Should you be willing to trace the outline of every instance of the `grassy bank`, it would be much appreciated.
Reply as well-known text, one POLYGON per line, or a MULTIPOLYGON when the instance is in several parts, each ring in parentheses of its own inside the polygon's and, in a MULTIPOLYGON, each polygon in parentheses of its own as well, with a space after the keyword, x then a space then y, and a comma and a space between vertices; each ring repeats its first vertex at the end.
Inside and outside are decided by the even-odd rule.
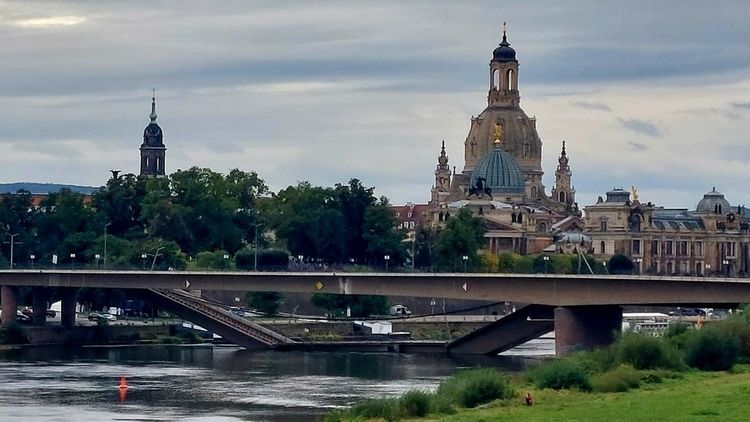
POLYGON ((726 321, 695 330, 681 324, 671 327, 666 336, 659 338, 635 334, 624 334, 611 346, 589 351, 575 352, 563 358, 550 360, 512 379, 494 369, 477 369, 460 372, 442 382, 436 391, 411 391, 398 398, 371 399, 344 410, 334 412, 327 416, 327 422, 378 420, 415 420, 476 421, 515 420, 613 421, 706 420, 747 420, 750 404, 746 402, 750 386, 750 308, 726 321), (525 396, 530 393, 534 404, 528 407, 525 396))
POLYGON ((422 420, 459 422, 494 421, 614 421, 696 421, 700 420, 743 421, 747 420, 750 407, 747 398, 750 393, 750 367, 738 366, 733 373, 722 372, 712 373, 695 371, 686 373, 682 379, 665 380, 658 384, 646 384, 623 393, 588 393, 577 390, 566 390, 538 389, 527 386, 522 392, 530 391, 534 399, 534 405, 529 407, 519 398, 513 400, 495 401, 480 409, 459 410, 455 415, 435 415, 422 420))

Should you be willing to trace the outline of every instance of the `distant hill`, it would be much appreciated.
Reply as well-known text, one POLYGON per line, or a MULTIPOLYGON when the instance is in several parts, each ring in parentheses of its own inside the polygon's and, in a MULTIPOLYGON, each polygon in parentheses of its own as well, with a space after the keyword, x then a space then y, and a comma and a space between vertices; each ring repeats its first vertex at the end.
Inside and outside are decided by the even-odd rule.
POLYGON ((59 191, 64 188, 71 189, 69 190, 83 194, 91 194, 99 189, 98 187, 87 186, 69 185, 46 183, 39 183, 18 182, 14 183, 0 183, 0 193, 15 193, 19 190, 26 190, 34 194, 46 194, 59 191))

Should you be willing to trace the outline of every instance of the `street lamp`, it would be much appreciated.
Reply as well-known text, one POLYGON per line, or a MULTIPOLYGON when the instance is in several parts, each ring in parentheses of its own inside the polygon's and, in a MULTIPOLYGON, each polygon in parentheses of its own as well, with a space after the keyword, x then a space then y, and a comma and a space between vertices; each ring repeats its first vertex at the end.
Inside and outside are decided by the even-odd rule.
POLYGON ((547 269, 549 258, 550 260, 549 256, 544 255, 542 258, 544 262, 544 273, 546 276, 547 272, 547 269))
POLYGON ((142 263, 142 269, 145 270, 145 263, 147 258, 147 254, 146 253, 142 253, 141 255, 142 263))
POLYGON ((728 277, 729 275, 729 264, 730 264, 729 260, 724 259, 723 261, 722 259, 722 263, 725 267, 725 273, 728 277))
POLYGON ((635 257, 634 262, 636 264, 634 267, 634 272, 635 272, 637 268, 637 273, 640 274, 641 272, 641 266, 642 258, 636 258, 635 257))
POLYGON ((388 272, 389 263, 390 257, 390 255, 386 254, 385 256, 384 254, 385 266, 385 271, 388 272))
POLYGON ((98 253, 96 253, 94 257, 95 257, 96 261, 96 267, 98 271, 99 269, 99 261, 101 257, 102 256, 98 253))
POLYGON ((14 241, 15 237, 19 235, 19 233, 12 234, 8 233, 7 234, 10 238, 10 242, 3 242, 5 243, 9 243, 10 245, 10 268, 12 271, 14 264, 14 248, 15 244, 21 244, 21 242, 18 242, 14 241))
POLYGON ((705 275, 708 276, 710 275, 711 266, 710 264, 706 264, 704 265, 705 269, 705 275))
POLYGON ((36 257, 34 254, 31 254, 29 257, 29 258, 31 262, 31 267, 33 270, 34 266, 34 261, 36 257))
POLYGON ((467 267, 468 255, 463 255, 462 257, 463 265, 463 269, 464 273, 467 272, 467 267))
POLYGON ((106 269, 107 265, 107 243, 108 233, 107 229, 111 224, 111 222, 103 225, 104 229, 104 248, 103 265, 103 269, 106 269))
POLYGON ((72 268, 74 269, 75 265, 75 261, 76 255, 75 253, 70 253, 71 263, 72 268))
POLYGON ((160 253, 158 253, 166 247, 158 247, 153 256, 152 265, 151 263, 150 271, 153 271, 155 266, 156 260, 160 253))

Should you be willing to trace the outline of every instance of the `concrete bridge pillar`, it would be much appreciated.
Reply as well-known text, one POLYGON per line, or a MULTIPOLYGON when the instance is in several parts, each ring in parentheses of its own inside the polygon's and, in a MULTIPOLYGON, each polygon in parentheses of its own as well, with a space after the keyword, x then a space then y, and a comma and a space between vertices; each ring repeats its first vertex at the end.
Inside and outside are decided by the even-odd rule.
POLYGON ((559 307, 554 310, 555 342, 556 355, 560 356, 576 350, 590 349, 599 346, 607 345, 613 342, 617 333, 622 329, 622 310, 620 306, 587 306, 559 307))
POLYGON ((36 287, 32 289, 33 295, 33 312, 32 321, 33 325, 46 325, 46 314, 48 297, 48 293, 46 288, 42 287, 36 287))
POLYGON ((76 312, 76 302, 78 289, 76 288, 66 287, 61 289, 61 325, 65 327, 71 327, 75 326, 76 312))
POLYGON ((6 285, 0 287, 0 298, 2 313, 2 326, 9 326, 17 320, 16 311, 17 313, 18 295, 18 288, 14 286, 4 286, 6 285))

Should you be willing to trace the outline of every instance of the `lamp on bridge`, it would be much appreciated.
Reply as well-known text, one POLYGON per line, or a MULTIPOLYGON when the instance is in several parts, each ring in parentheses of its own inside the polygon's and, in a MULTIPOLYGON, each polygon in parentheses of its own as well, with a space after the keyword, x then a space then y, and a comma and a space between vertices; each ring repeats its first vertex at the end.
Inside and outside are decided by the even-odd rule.
POLYGON ((709 264, 705 264, 705 275, 708 276, 710 275, 711 265, 709 264))
POLYGON ((29 258, 31 262, 31 267, 33 270, 34 266, 34 261, 36 257, 34 254, 30 254, 29 258))
POLYGON ((96 263, 96 267, 98 271, 99 269, 99 261, 101 257, 102 256, 98 253, 96 253, 95 255, 96 263))
POLYGON ((730 270, 730 266, 729 268, 730 261, 726 259, 722 260, 722 262, 724 266, 726 276, 729 276, 730 270))
POLYGON ((545 275, 547 274, 548 270, 548 263, 550 259, 549 256, 545 255, 542 258, 544 262, 544 271, 545 275))
POLYGON ((385 256, 384 254, 385 267, 385 271, 388 272, 389 263, 390 257, 390 255, 386 254, 385 256))
POLYGON ((640 274, 641 272, 641 268, 642 258, 638 257, 633 260, 636 265, 634 267, 634 274, 637 269, 637 274, 640 274))
POLYGON ((71 263, 72 268, 74 269, 75 265, 75 261, 76 255, 75 253, 70 253, 71 263))
POLYGON ((468 255, 463 255, 462 257, 463 265, 463 269, 464 273, 467 272, 467 267, 468 255))
POLYGON ((142 263, 142 269, 145 270, 145 265, 147 257, 147 255, 146 253, 142 253, 141 255, 142 263))

